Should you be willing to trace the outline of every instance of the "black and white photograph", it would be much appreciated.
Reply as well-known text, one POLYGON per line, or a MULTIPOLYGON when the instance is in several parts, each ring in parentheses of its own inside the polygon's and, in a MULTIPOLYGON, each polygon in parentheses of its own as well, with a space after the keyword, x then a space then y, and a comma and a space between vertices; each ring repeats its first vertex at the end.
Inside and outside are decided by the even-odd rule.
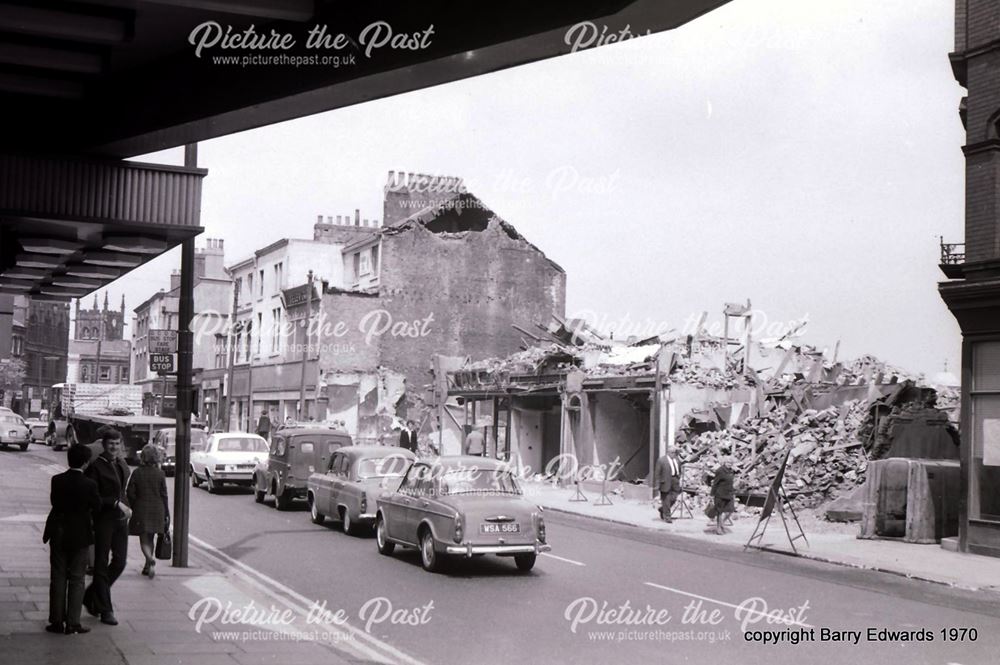
POLYGON ((994 665, 1000 652, 1000 0, 507 0, 0 0, 0 662, 12 665, 464 665, 656 663, 994 665))

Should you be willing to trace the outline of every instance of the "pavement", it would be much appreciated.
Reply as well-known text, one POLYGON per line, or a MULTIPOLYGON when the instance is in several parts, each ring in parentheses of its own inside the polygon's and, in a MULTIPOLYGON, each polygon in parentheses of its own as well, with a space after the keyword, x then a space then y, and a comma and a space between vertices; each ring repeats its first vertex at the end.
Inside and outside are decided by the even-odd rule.
POLYGON ((168 560, 158 562, 154 580, 140 575, 143 559, 134 538, 130 538, 128 567, 112 588, 119 626, 109 627, 83 612, 83 625, 92 629, 88 634, 64 636, 47 633, 49 568, 47 546, 40 541, 49 507, 49 478, 66 467, 29 454, 8 452, 0 460, 0 652, 0 661, 9 665, 36 665, 72 663, 76 665, 262 665, 273 663, 307 665, 406 661, 377 653, 371 644, 360 644, 350 632, 310 618, 308 611, 276 590, 265 587, 210 550, 192 546, 188 568, 173 568, 168 560), (288 612, 278 620, 275 615, 288 612))
MULTIPOLYGON (((770 550, 828 563, 895 574, 909 578, 972 590, 1000 590, 1000 558, 951 551, 935 544, 914 544, 892 539, 859 539, 859 525, 830 523, 817 516, 810 510, 797 515, 807 540, 797 539, 793 550, 779 515, 775 512, 767 526, 762 544, 770 550)), ((601 505, 600 490, 595 487, 580 490, 587 500, 579 501, 575 490, 556 486, 549 482, 529 481, 523 483, 525 493, 547 510, 579 515, 741 549, 748 542, 758 522, 758 511, 742 507, 733 517, 731 532, 718 536, 701 510, 690 498, 690 517, 675 518, 673 524, 661 521, 652 499, 643 501, 610 495, 611 505, 601 505)), ((798 533, 789 515, 788 527, 793 537, 798 533)))

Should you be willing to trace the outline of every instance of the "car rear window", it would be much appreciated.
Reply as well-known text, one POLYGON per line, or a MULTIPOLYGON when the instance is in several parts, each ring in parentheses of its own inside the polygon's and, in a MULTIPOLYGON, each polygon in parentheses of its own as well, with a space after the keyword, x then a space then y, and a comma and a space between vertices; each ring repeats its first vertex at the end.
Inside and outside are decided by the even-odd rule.
POLYGON ((24 424, 20 417, 14 415, 0 414, 0 422, 7 424, 24 424))
POLYGON ((267 452, 267 447, 266 442, 261 439, 247 438, 224 438, 219 440, 218 447, 218 451, 223 452, 267 452))
POLYGON ((369 458, 361 460, 358 465, 358 475, 359 479, 375 478, 380 477, 402 477, 411 464, 412 460, 402 455, 391 455, 383 458, 369 458))

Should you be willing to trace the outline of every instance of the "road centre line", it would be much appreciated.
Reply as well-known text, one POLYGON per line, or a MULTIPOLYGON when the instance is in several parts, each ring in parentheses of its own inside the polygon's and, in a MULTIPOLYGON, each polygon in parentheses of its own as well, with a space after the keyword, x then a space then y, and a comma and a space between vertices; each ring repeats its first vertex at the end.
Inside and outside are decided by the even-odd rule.
MULTIPOLYGON (((675 593, 693 598, 710 602, 745 612, 750 615, 759 615, 765 617, 769 616, 768 613, 732 604, 727 602, 665 586, 646 581, 645 585, 675 593)), ((798 626, 806 628, 814 629, 815 626, 799 622, 794 622, 783 620, 780 622, 789 626, 798 626)))
POLYGON ((578 566, 586 566, 586 564, 581 562, 566 558, 551 554, 552 553, 542 552, 541 555, 547 557, 568 563, 578 566))
MULTIPOLYGON (((189 539, 207 556, 215 558, 228 566, 237 574, 251 582, 260 590, 303 615, 307 615, 315 603, 292 589, 252 567, 231 557, 205 541, 190 534, 189 539), (296 603, 276 593, 275 589, 293 599, 296 603), (264 583, 271 585, 274 589, 268 589, 264 583)), ((339 624, 336 626, 349 634, 355 639, 337 643, 336 646, 341 649, 353 647, 367 656, 380 660, 387 654, 397 662, 407 665, 425 665, 423 662, 376 638, 368 633, 349 624, 339 624), (384 653, 378 653, 375 649, 380 649, 384 653)))

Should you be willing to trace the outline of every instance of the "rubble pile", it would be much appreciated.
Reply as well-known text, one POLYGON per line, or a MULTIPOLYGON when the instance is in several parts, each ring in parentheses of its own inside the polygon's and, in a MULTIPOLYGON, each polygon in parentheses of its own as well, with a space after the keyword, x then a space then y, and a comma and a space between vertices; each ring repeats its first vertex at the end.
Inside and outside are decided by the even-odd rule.
POLYGON ((810 409, 800 413, 785 427, 789 412, 785 406, 778 406, 762 417, 748 419, 739 425, 726 430, 703 433, 684 445, 692 465, 710 474, 725 456, 735 458, 736 486, 738 495, 764 494, 775 476, 786 453, 790 450, 788 465, 786 469, 784 487, 798 506, 813 507, 856 487, 864 482, 867 459, 857 435, 868 411, 864 400, 853 400, 838 407, 833 406, 820 411, 810 409))

